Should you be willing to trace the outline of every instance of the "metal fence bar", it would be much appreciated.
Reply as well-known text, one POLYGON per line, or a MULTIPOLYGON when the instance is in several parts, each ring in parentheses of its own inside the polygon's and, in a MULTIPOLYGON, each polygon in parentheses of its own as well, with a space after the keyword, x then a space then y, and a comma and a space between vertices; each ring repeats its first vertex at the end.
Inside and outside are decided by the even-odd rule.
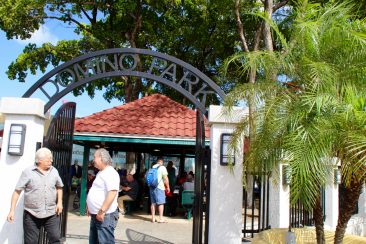
POLYGON ((269 213, 268 215, 269 207, 269 174, 264 172, 263 173, 249 174, 247 172, 247 178, 252 177, 253 182, 247 186, 250 188, 243 189, 243 204, 244 212, 243 221, 244 225, 242 230, 244 241, 248 238, 253 238, 255 234, 270 228, 269 223, 269 213), (250 200, 248 192, 252 192, 250 200), (250 202, 252 206, 248 206, 250 202))

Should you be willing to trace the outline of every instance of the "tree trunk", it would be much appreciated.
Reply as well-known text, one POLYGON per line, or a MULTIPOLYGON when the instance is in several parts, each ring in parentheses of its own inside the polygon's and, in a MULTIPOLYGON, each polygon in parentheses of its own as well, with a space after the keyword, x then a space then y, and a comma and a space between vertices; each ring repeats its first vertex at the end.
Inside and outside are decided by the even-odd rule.
POLYGON ((339 212, 338 221, 335 234, 334 241, 335 244, 342 244, 343 242, 344 235, 347 227, 348 222, 350 219, 355 210, 356 204, 358 201, 364 182, 365 181, 361 180, 352 179, 351 183, 347 186, 345 186, 345 190, 340 198, 340 201, 342 201, 342 208, 339 209, 339 212))
MULTIPOLYGON (((265 46, 268 51, 273 51, 273 42, 270 26, 267 22, 264 22, 263 35, 265 46)), ((264 5, 264 9, 270 19, 272 18, 273 4, 273 0, 265 0, 264 5)))
MULTIPOLYGON (((130 14, 132 16, 134 20, 134 24, 132 28, 127 32, 125 34, 126 39, 128 40, 131 46, 131 48, 137 48, 137 42, 136 40, 141 30, 143 18, 142 20, 142 1, 138 0, 134 12, 130 14)), ((126 99, 125 100, 126 102, 130 102, 135 100, 139 98, 139 93, 142 92, 142 82, 141 78, 137 78, 131 77, 128 80, 128 82, 125 94, 126 99)), ((141 61, 139 56, 137 56, 137 70, 141 71, 141 61)))
POLYGON ((316 236, 317 244, 325 244, 324 228, 323 215, 323 209, 321 204, 320 193, 313 208, 313 213, 316 230, 316 236))

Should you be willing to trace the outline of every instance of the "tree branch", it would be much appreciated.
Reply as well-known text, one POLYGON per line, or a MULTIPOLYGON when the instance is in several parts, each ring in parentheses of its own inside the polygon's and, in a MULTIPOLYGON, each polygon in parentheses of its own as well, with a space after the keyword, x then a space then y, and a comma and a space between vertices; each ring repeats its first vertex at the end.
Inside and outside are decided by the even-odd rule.
POLYGON ((59 20, 64 22, 68 21, 74 23, 80 28, 83 30, 88 31, 86 32, 90 33, 92 32, 78 21, 74 19, 69 16, 62 17, 52 16, 46 16, 45 19, 54 19, 59 20))
POLYGON ((238 32, 243 48, 245 52, 249 52, 249 50, 246 39, 244 34, 244 30, 242 22, 240 18, 240 0, 236 0, 235 2, 235 6, 234 10, 237 24, 237 28, 238 32))
POLYGON ((88 14, 82 6, 80 4, 80 8, 83 13, 86 17, 92 24, 93 20, 88 14))
POLYGON ((286 5, 289 1, 290 0, 285 0, 283 1, 278 3, 273 6, 272 11, 273 12, 277 11, 278 9, 286 5))
MULTIPOLYGON (((95 4, 92 11, 93 19, 92 17, 93 22, 91 23, 95 24, 96 23, 98 10, 97 5, 95 4)), ((108 8, 111 8, 111 5, 107 5, 108 8)))

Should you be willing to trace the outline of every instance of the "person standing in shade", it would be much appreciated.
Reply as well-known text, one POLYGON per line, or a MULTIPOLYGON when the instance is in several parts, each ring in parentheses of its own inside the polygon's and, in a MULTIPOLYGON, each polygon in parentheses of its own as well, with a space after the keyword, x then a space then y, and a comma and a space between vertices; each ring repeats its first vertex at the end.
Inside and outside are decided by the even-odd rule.
POLYGON ((35 157, 36 165, 26 168, 22 173, 18 181, 11 199, 11 207, 7 219, 10 223, 14 221, 14 213, 17 202, 22 191, 24 190, 24 209, 23 218, 24 240, 24 244, 31 244, 38 243, 39 233, 42 226, 45 228, 50 243, 60 243, 61 236, 59 227, 60 225, 60 220, 59 216, 63 210, 62 199, 63 193, 62 191, 63 183, 56 168, 52 166, 53 159, 52 152, 47 148, 43 147, 36 151, 35 157))
POLYGON ((114 233, 119 217, 117 199, 119 189, 120 181, 118 173, 112 166, 112 160, 110 155, 107 150, 102 148, 95 151, 94 156, 94 166, 99 170, 87 196, 87 202, 88 214, 91 216, 89 238, 89 244, 95 244, 99 243, 108 244, 115 244, 115 238, 114 233))
POLYGON ((166 223, 166 220, 163 219, 164 207, 166 200, 165 192, 169 193, 170 191, 168 175, 167 169, 166 168, 163 164, 163 159, 159 158, 153 168, 159 167, 158 170, 158 185, 155 189, 150 187, 151 209, 152 219, 150 220, 154 223, 156 221, 159 223, 166 223), (159 220, 156 220, 155 215, 156 207, 157 207, 159 215, 159 220))

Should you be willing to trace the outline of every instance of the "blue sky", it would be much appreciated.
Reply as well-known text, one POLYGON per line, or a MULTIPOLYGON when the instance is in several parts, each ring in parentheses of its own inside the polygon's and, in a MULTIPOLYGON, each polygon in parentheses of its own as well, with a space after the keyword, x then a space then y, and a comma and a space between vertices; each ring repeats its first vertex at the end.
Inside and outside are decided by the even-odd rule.
MULTIPOLYGON (((0 98, 5 97, 21 97, 37 80, 44 75, 40 72, 35 75, 28 74, 27 78, 25 83, 21 83, 16 80, 9 80, 5 72, 10 63, 16 59, 18 55, 22 53, 23 48, 30 42, 39 45, 46 42, 50 42, 55 44, 60 40, 76 39, 79 36, 75 35, 68 25, 54 21, 49 21, 42 26, 37 32, 33 33, 32 38, 27 40, 15 40, 17 39, 8 40, 4 32, 0 30, 0 81, 1 85, 0 94, 0 98)), ((51 112, 53 115, 61 105, 63 100, 72 101, 77 103, 76 117, 81 117, 86 116, 98 111, 122 104, 121 102, 115 99, 110 103, 109 103, 103 99, 102 92, 97 91, 93 100, 86 95, 75 97, 71 94, 64 97, 51 108, 51 112)), ((50 66, 48 71, 52 70, 53 66, 50 66)))

